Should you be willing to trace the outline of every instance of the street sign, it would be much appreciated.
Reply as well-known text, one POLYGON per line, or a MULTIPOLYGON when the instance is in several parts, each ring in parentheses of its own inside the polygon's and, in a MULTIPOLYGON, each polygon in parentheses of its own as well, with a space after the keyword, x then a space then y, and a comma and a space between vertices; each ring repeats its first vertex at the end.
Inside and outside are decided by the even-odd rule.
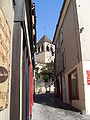
POLYGON ((6 81, 8 77, 8 71, 6 70, 7 69, 1 66, 0 67, 0 83, 2 83, 6 81))
POLYGON ((90 85, 90 70, 88 70, 87 72, 86 70, 87 78, 87 85, 90 85))

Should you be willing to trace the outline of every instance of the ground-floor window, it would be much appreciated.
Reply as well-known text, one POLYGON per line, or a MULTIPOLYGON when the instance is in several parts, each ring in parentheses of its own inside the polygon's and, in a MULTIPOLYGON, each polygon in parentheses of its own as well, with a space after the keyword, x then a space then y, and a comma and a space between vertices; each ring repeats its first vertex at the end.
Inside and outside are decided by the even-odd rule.
POLYGON ((69 96, 70 100, 78 100, 79 99, 78 88, 78 82, 77 69, 73 70, 68 76, 68 80, 69 88, 69 96))

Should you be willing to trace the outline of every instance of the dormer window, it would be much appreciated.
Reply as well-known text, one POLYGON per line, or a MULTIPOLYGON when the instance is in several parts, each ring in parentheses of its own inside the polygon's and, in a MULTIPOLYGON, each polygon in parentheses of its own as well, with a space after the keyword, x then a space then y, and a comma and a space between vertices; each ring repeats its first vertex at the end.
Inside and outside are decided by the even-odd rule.
POLYGON ((49 46, 47 44, 46 50, 49 51, 49 46))

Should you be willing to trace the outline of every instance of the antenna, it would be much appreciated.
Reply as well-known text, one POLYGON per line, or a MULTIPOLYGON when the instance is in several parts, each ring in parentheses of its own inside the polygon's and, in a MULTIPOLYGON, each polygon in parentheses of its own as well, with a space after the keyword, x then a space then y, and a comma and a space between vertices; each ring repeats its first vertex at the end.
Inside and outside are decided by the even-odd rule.
POLYGON ((46 26, 44 24, 43 31, 44 29, 44 34, 46 34, 46 26))

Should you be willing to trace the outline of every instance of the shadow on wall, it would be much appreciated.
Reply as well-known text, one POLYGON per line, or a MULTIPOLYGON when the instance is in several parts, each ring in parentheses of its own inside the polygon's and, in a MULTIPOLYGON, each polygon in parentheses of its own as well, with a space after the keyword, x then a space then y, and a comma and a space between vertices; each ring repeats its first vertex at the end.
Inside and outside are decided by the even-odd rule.
POLYGON ((44 94, 35 94, 34 101, 36 103, 37 103, 49 106, 56 108, 58 108, 71 111, 79 112, 81 111, 71 106, 70 104, 64 103, 58 98, 56 97, 54 93, 46 93, 44 94))

